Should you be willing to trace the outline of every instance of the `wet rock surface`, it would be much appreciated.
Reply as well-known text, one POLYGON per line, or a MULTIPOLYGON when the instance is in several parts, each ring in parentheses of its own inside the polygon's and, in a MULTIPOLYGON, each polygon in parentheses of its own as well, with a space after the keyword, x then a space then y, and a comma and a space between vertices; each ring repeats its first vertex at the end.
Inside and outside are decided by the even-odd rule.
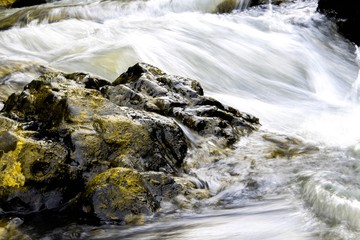
POLYGON ((191 143, 184 133, 185 128, 202 137, 210 138, 221 147, 230 147, 239 138, 248 134, 259 126, 257 118, 223 105, 214 99, 204 96, 203 90, 198 82, 193 80, 165 74, 159 69, 147 64, 141 63, 132 67, 112 83, 84 73, 72 73, 50 72, 34 80, 25 86, 22 92, 12 94, 6 101, 3 109, 0 114, 0 193, 0 216, 24 216, 54 213, 58 215, 71 213, 74 218, 104 223, 113 222, 121 224, 142 222, 147 215, 155 213, 159 208, 161 202, 176 199, 175 204, 181 205, 178 195, 191 196, 197 192, 196 188, 205 188, 185 178, 184 163, 191 143))
POLYGON ((258 119, 248 114, 240 112, 233 108, 224 105, 212 98, 204 96, 204 92, 200 85, 197 81, 176 76, 170 76, 164 73, 159 69, 144 63, 140 63, 132 67, 113 82, 114 87, 106 87, 101 90, 109 100, 120 106, 125 106, 157 113, 165 116, 174 118, 184 125, 202 136, 215 136, 226 145, 232 145, 239 137, 247 134, 254 130, 258 124, 258 119))

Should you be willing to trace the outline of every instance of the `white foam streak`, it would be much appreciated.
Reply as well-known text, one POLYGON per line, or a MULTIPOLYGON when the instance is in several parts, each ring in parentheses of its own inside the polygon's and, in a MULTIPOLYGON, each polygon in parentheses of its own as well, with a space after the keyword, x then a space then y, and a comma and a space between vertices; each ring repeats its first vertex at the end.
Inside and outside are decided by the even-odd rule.
POLYGON ((52 67, 67 71, 80 71, 91 72, 110 80, 114 79, 132 65, 139 61, 148 62, 161 68, 167 72, 193 78, 201 81, 206 93, 219 97, 228 104, 257 115, 269 130, 295 132, 327 144, 344 146, 348 144, 357 144, 358 138, 355 133, 358 129, 357 103, 353 101, 359 85, 357 78, 359 68, 354 61, 354 54, 343 50, 350 47, 335 33, 331 33, 333 38, 329 39, 330 28, 320 31, 316 23, 323 21, 319 15, 313 13, 316 6, 289 5, 286 10, 273 6, 271 17, 266 11, 261 15, 252 11, 222 15, 204 14, 195 11, 207 11, 222 1, 209 0, 183 1, 151 0, 147 1, 107 1, 72 7, 54 8, 53 13, 64 11, 76 18, 88 18, 84 15, 97 16, 100 22, 78 20, 73 18, 52 24, 31 25, 26 28, 16 28, 0 33, 0 54, 3 58, 20 57, 45 62, 52 67))
POLYGON ((358 75, 357 78, 352 85, 351 98, 351 100, 355 102, 359 102, 360 100, 360 51, 358 46, 354 46, 356 47, 355 53, 356 57, 356 62, 359 67, 358 75))
MULTIPOLYGON (((145 16, 152 17, 163 16, 170 13, 195 12, 208 13, 213 13, 218 11, 218 6, 227 0, 147 0, 149 1, 141 0, 137 0, 135 1, 116 1, 90 2, 89 4, 76 6, 71 5, 69 6, 52 8, 49 13, 49 19, 52 20, 58 18, 71 18, 84 19, 98 21, 104 21, 121 17, 138 16, 145 16)), ((234 2, 234 9, 243 9, 247 8, 249 4, 249 0, 231 0, 227 2, 234 2)))
POLYGON ((345 223, 355 230, 360 230, 360 203, 359 199, 356 199, 354 194, 350 192, 351 190, 344 187, 338 182, 327 180, 327 173, 323 174, 318 174, 311 177, 309 181, 304 185, 303 190, 303 195, 306 200, 317 214, 335 222, 340 223, 345 223))

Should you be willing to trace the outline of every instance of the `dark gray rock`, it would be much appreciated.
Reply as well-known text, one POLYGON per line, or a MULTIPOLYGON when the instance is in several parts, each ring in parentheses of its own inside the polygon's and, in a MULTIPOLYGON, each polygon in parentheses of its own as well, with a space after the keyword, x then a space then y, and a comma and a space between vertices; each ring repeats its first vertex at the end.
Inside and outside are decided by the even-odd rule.
POLYGON ((233 108, 224 105, 212 98, 204 96, 203 89, 197 81, 190 79, 165 74, 159 69, 146 63, 140 63, 128 69, 128 71, 115 80, 112 86, 105 87, 101 90, 109 100, 120 106, 125 106, 133 108, 157 113, 165 116, 174 118, 187 127, 204 137, 215 136, 221 142, 228 146, 232 144, 242 136, 248 134, 259 126, 258 119, 248 114, 240 112, 233 108))
POLYGON ((334 18, 338 27, 340 32, 351 41, 358 45, 360 44, 360 9, 356 0, 346 0, 342 1, 334 0, 319 0, 317 10, 322 13, 332 18, 334 18))
MULTIPOLYGON (((261 5, 269 4, 270 2, 269 0, 251 0, 250 2, 250 6, 254 6, 261 5)), ((288 0, 271 0, 271 5, 272 4, 276 5, 280 5, 282 3, 290 1, 288 0)))
MULTIPOLYGON (((259 125, 257 118, 228 107, 213 99, 205 96, 199 83, 193 80, 167 75, 159 69, 144 63, 132 67, 112 84, 105 80, 83 73, 68 74, 57 72, 48 73, 27 84, 22 92, 13 94, 8 98, 0 115, 0 198, 1 214, 10 215, 26 215, 49 211, 62 213, 70 211, 73 216, 86 216, 85 219, 96 219, 102 222, 133 223, 142 222, 144 216, 156 212, 162 200, 170 201, 175 195, 187 193, 191 197, 191 190, 198 187, 189 180, 182 179, 183 165, 190 144, 179 124, 183 124, 199 135, 217 140, 221 145, 229 146, 241 137, 256 129, 259 125)), ((210 196, 205 192, 193 192, 195 197, 210 196)))

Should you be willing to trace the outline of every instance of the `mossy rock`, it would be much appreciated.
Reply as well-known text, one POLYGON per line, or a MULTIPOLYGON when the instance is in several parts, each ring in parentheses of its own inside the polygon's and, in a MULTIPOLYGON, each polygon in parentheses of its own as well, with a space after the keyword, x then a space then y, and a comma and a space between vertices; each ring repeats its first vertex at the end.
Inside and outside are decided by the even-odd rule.
POLYGON ((319 151, 318 147, 314 146, 314 145, 303 142, 302 140, 294 137, 290 137, 281 135, 274 135, 266 134, 261 137, 265 140, 265 141, 271 143, 271 147, 270 145, 267 155, 266 153, 266 158, 272 159, 275 158, 285 158, 290 159, 296 157, 300 155, 309 154, 319 151))
POLYGON ((1 6, 4 7, 8 7, 12 5, 16 0, 0 0, 0 8, 1 6))
POLYGON ((184 125, 202 136, 214 138, 222 145, 229 146, 236 142, 240 137, 248 134, 259 127, 259 120, 255 117, 222 104, 218 101, 212 98, 204 96, 203 89, 197 81, 190 79, 166 74, 159 69, 146 63, 138 63, 130 68, 113 82, 113 86, 107 86, 102 89, 103 94, 112 102, 120 106, 125 106, 150 112, 154 112, 161 115, 174 118, 184 125))
POLYGON ((3 240, 31 240, 31 238, 27 235, 25 234, 18 228, 23 222, 24 221, 19 218, 14 218, 7 221, 0 219, 0 239, 3 240))
POLYGON ((215 12, 220 13, 229 13, 234 10, 236 9, 238 2, 237 0, 225 0, 221 2, 221 3, 217 5, 215 12))
MULTIPOLYGON (((86 190, 84 198, 86 204, 82 207, 88 212, 92 212, 103 222, 107 222, 112 221, 120 223, 126 223, 135 216, 148 215, 156 211, 159 206, 159 204, 150 193, 144 183, 140 174, 132 169, 118 167, 120 168, 111 168, 98 175, 91 181, 86 190)), ((140 216, 138 219, 142 219, 140 216)))
MULTIPOLYGON (((90 218, 94 216, 101 222, 138 223, 157 210, 161 201, 169 201, 177 205, 180 201, 173 201, 177 195, 187 196, 189 205, 211 195, 208 190, 183 177, 184 168, 183 163, 193 142, 185 136, 185 130, 208 142, 209 137, 215 143, 224 142, 224 146, 231 146, 236 140, 258 128, 259 124, 257 118, 222 104, 214 99, 204 96, 203 90, 197 81, 181 77, 168 75, 157 68, 148 64, 140 63, 132 67, 112 84, 106 80, 84 73, 71 73, 51 72, 45 74, 26 85, 22 92, 12 94, 5 103, 4 109, 0 113, 0 200, 1 212, 7 214, 19 214, 23 215, 38 213, 42 211, 74 211, 74 216, 85 213, 90 218)), ((216 145, 222 149, 223 144, 216 145)))
POLYGON ((35 212, 42 210, 56 208, 61 206, 74 196, 72 192, 78 190, 78 186, 71 186, 72 182, 80 184, 77 174, 67 162, 68 151, 57 142, 37 141, 27 137, 29 133, 17 128, 11 128, 5 127, 6 131, 0 131, 0 140, 3 140, 0 145, 0 204, 2 213, 17 212, 20 214, 35 212))
POLYGON ((0 8, 1 6, 6 7, 10 7, 17 8, 42 4, 46 3, 46 1, 44 0, 0 0, 0 8))
POLYGON ((185 136, 180 127, 171 119, 149 112, 131 109, 126 107, 120 107, 103 96, 99 89, 111 84, 104 80, 90 77, 86 74, 76 73, 72 74, 54 73, 49 73, 26 85, 24 92, 12 94, 6 102, 4 109, 8 117, 27 122, 27 129, 37 131, 39 139, 51 135, 57 139, 64 138, 63 143, 71 150, 70 154, 74 164, 83 167, 89 167, 91 162, 105 162, 113 167, 120 166, 135 168, 142 171, 163 169, 176 172, 180 168, 187 151, 185 136))

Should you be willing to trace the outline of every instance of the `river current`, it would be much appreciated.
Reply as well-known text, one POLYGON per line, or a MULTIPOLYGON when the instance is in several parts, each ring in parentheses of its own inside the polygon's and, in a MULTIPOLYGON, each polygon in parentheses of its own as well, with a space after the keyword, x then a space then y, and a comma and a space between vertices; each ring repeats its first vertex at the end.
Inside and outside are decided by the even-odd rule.
POLYGON ((0 60, 1 86, 0 109, 6 96, 48 69, 57 69, 68 72, 79 71, 88 72, 112 81, 129 67, 138 62, 146 62, 158 67, 168 73, 196 79, 203 85, 206 94, 238 109, 259 117, 262 127, 259 131, 246 138, 241 139, 232 153, 221 159, 213 160, 206 158, 206 144, 200 152, 192 152, 187 160, 197 177, 206 183, 214 197, 203 200, 200 207, 179 210, 154 216, 147 224, 139 226, 105 226, 101 227, 74 225, 38 231, 28 223, 24 231, 34 239, 266 239, 360 239, 360 50, 337 33, 335 25, 324 16, 316 12, 317 0, 292 0, 277 6, 270 3, 255 7, 247 8, 249 1, 239 0, 235 9, 229 13, 215 13, 220 0, 64 0, 38 6, 21 9, 0 9, 0 24, 4 30, 0 31, 0 60))

